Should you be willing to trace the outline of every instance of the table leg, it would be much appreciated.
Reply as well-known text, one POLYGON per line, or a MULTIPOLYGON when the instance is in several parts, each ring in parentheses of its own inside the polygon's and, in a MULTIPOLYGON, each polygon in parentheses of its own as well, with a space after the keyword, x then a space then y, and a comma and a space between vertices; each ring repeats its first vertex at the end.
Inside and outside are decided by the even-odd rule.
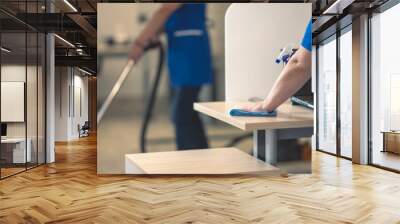
POLYGON ((278 140, 296 139, 304 137, 311 137, 313 133, 313 127, 307 127, 305 128, 279 129, 255 130, 253 133, 253 155, 259 159, 267 163, 272 165, 276 165, 278 161, 277 162, 278 148, 278 140))
POLYGON ((383 148, 382 152, 386 152, 386 133, 383 133, 383 148))
POLYGON ((256 130, 253 134, 253 155, 257 157, 259 159, 266 162, 267 163, 272 165, 276 165, 277 161, 277 135, 276 130, 256 130))

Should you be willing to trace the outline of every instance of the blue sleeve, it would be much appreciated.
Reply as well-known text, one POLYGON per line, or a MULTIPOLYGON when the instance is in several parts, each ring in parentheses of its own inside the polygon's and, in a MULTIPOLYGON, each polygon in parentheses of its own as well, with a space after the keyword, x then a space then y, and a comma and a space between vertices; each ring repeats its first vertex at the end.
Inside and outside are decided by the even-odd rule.
POLYGON ((301 46, 303 47, 309 51, 311 52, 312 50, 312 21, 310 20, 307 26, 306 30, 304 34, 303 41, 302 39, 301 46))

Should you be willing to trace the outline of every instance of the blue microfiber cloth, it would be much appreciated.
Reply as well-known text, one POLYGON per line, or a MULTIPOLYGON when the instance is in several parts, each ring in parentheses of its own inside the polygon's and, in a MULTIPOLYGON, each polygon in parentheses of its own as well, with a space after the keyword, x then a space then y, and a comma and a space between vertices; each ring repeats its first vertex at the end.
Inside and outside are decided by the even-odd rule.
POLYGON ((229 113, 232 116, 242 116, 259 117, 273 117, 277 116, 277 112, 276 111, 266 112, 267 111, 259 112, 252 112, 239 109, 231 109, 229 113))

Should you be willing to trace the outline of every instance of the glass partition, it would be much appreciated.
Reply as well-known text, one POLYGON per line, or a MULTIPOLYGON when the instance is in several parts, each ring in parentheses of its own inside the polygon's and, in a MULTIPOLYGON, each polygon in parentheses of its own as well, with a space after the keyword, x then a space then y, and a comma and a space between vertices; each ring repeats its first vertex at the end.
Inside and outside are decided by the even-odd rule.
POLYGON ((336 116, 336 79, 337 75, 336 66, 336 36, 333 36, 324 42, 320 44, 317 51, 318 57, 318 70, 317 68, 318 76, 318 94, 317 98, 318 102, 318 130, 317 149, 323 151, 336 154, 336 116))
POLYGON ((1 35, 2 54, 1 59, 1 113, 2 135, 1 143, 2 177, 6 177, 25 170, 26 168, 26 162, 30 162, 31 155, 31 151, 27 149, 27 140, 26 135, 27 131, 26 118, 26 87, 27 68, 26 63, 27 59, 26 36, 26 32, 16 32, 4 33, 4 31, 1 35))
POLYGON ((27 126, 27 150, 31 152, 27 155, 30 156, 27 164, 28 168, 36 166, 37 164, 38 152, 37 154, 38 144, 37 138, 38 126, 38 106, 37 108, 38 102, 37 103, 38 94, 38 90, 37 86, 38 82, 38 65, 37 67, 38 59, 38 51, 37 47, 38 37, 37 33, 29 31, 27 34, 27 75, 26 86, 27 96, 26 100, 27 126))
MULTIPOLYGON (((0 166, 0 178, 4 178, 37 166, 45 162, 45 63, 46 56, 45 47, 46 42, 44 34, 32 27, 20 21, 16 20, 13 16, 0 12, 0 45, 1 49, 0 66, 1 95, 0 99, 1 123, 0 166)), ((27 6, 27 1, 19 1, 18 4, 9 1, 7 2, 0 2, 0 6, 13 7, 20 16, 25 12, 32 13, 42 12, 44 1, 30 1, 27 6)))
POLYGON ((46 46, 45 48, 46 43, 45 34, 39 32, 38 37, 38 62, 37 69, 38 67, 37 86, 38 95, 37 100, 38 105, 37 106, 37 126, 38 130, 37 137, 37 151, 38 155, 37 160, 38 164, 44 164, 46 160, 46 155, 45 130, 46 118, 45 116, 46 112, 45 103, 46 95, 45 97, 46 91, 46 83, 45 85, 46 78, 45 74, 46 56, 46 46))

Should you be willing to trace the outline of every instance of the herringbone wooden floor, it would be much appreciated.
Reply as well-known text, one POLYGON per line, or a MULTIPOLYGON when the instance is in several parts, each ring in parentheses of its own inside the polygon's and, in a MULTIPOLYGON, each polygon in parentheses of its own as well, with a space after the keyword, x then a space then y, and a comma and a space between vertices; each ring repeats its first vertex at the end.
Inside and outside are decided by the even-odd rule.
POLYGON ((173 177, 169 176, 147 177, 119 176, 96 176, 96 145, 95 138, 86 138, 85 140, 57 146, 57 163, 41 167, 4 180, 0 182, 0 223, 158 223, 375 223, 400 223, 400 175, 366 166, 353 165, 348 161, 317 152, 313 153, 313 175, 294 175, 287 178, 282 177, 242 176, 189 176, 173 177))

